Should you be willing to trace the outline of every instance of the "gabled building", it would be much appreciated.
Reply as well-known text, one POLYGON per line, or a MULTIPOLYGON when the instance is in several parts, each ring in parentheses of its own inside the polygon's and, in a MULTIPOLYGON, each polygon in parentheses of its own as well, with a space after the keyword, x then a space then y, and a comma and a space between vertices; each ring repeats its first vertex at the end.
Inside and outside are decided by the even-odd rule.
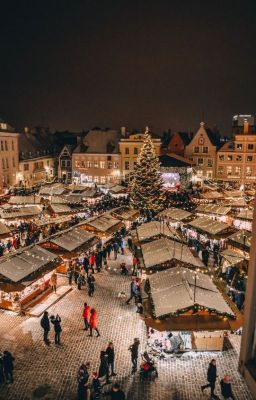
POLYGON ((7 123, 0 119, 0 194, 7 188, 16 184, 18 169, 19 165, 18 154, 19 154, 18 145, 19 134, 15 132, 13 128, 7 123))
POLYGON ((173 153, 182 156, 184 156, 185 148, 190 142, 191 140, 191 135, 185 132, 177 132, 172 135, 165 151, 166 154, 171 154, 173 153))
POLYGON ((104 130, 96 129, 88 132, 79 142, 72 154, 72 161, 73 181, 80 184, 84 184, 92 182, 102 184, 110 182, 115 183, 119 183, 121 175, 120 170, 120 157, 118 145, 120 137, 119 133, 114 130, 104 130))
POLYGON ((66 146, 65 144, 61 151, 58 158, 58 179, 64 183, 72 183, 72 154, 75 147, 71 145, 67 144, 66 146))
POLYGON ((197 180, 201 180, 204 178, 215 178, 216 172, 216 157, 217 151, 220 145, 220 139, 218 134, 215 134, 210 130, 206 128, 204 122, 200 122, 200 127, 192 139, 190 143, 186 146, 185 151, 185 156, 195 163, 195 168, 196 176, 197 180))

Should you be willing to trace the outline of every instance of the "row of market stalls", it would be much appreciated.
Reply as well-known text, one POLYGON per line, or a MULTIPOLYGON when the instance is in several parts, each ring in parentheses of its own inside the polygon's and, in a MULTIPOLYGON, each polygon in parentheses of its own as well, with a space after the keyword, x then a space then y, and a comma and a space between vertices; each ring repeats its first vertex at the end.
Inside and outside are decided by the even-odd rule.
POLYGON ((44 297, 51 292, 50 285, 50 277, 53 271, 65 274, 70 261, 81 256, 85 252, 94 251, 99 241, 104 242, 112 239, 114 233, 118 231, 121 227, 125 225, 129 226, 136 217, 137 213, 123 207, 114 211, 115 217, 110 213, 106 213, 92 218, 86 219, 72 227, 61 231, 39 242, 35 245, 20 249, 5 256, 0 258, 0 308, 16 311, 29 312, 31 308, 44 297))

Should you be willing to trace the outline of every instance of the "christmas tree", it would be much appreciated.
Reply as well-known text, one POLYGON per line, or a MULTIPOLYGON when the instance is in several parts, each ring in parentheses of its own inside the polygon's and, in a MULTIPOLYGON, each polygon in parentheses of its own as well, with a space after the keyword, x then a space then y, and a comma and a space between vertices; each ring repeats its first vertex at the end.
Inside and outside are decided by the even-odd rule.
POLYGON ((130 202, 133 207, 145 213, 152 212, 150 213, 155 213, 159 211, 163 208, 163 204, 164 196, 162 191, 163 183, 160 174, 160 164, 152 141, 147 128, 144 137, 144 143, 140 153, 137 159, 137 163, 134 167, 134 171, 131 177, 129 186, 130 190, 130 202))

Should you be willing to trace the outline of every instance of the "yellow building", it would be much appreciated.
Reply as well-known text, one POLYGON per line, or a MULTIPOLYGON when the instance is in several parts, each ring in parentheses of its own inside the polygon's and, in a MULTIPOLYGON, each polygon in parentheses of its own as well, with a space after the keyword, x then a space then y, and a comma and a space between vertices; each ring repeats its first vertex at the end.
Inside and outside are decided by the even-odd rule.
POLYGON ((20 160, 19 165, 19 172, 17 176, 17 184, 20 186, 30 187, 36 184, 41 183, 48 180, 52 180, 54 176, 55 166, 55 157, 50 155, 41 156, 30 159, 20 160))
MULTIPOLYGON (((143 133, 132 133, 120 139, 119 144, 119 148, 121 159, 121 172, 123 179, 133 171, 138 156, 144 143, 143 139, 144 137, 143 133)), ((161 139, 153 135, 151 135, 152 142, 154 143, 156 153, 159 157, 161 146, 161 139)))
POLYGON ((234 140, 226 143, 222 146, 218 152, 217 157, 217 170, 216 177, 221 180, 228 181, 235 181, 240 184, 249 183, 256 183, 256 134, 247 133, 246 125, 244 133, 234 134, 234 140))
POLYGON ((0 120, 0 159, 1 157, 0 164, 0 193, 2 193, 4 189, 6 189, 11 186, 15 185, 16 181, 16 178, 18 170, 18 153, 19 155, 18 146, 18 142, 19 134, 14 132, 13 128, 6 123, 0 120))
POLYGON ((204 122, 200 122, 200 127, 190 142, 185 149, 185 156, 191 161, 195 164, 194 170, 196 171, 196 179, 200 181, 204 178, 214 178, 216 170, 216 157, 217 151, 219 144, 219 137, 209 130, 205 128, 204 122))

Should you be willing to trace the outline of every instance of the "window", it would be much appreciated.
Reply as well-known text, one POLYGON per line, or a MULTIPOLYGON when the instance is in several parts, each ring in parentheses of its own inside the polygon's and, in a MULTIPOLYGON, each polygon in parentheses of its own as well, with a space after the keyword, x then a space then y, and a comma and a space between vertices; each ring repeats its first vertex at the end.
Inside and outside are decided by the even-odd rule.
POLYGON ((220 154, 219 156, 219 160, 222 161, 224 161, 224 155, 220 154))
POLYGON ((194 148, 194 153, 199 153, 199 148, 200 147, 196 146, 194 148))
POLYGON ((106 177, 105 176, 101 176, 100 178, 100 182, 103 184, 107 183, 106 182, 106 177))
POLYGON ((83 159, 81 162, 81 167, 84 168, 85 168, 85 161, 83 159))
POLYGON ((134 155, 138 155, 138 148, 135 147, 134 150, 134 155))
POLYGON ((126 147, 125 150, 125 154, 128 155, 129 155, 129 148, 126 147))
POLYGON ((99 182, 99 176, 95 176, 94 178, 94 182, 97 183, 99 182))
POLYGON ((14 151, 14 141, 12 140, 11 144, 12 142, 12 151, 14 151))
POLYGON ((238 143, 236 146, 238 150, 242 150, 243 146, 241 143, 238 143))
POLYGON ((253 156, 247 156, 247 161, 249 162, 253 161, 253 156))
POLYGON ((71 162, 72 161, 68 160, 66 162, 67 167, 71 167, 71 162))
POLYGON ((198 158, 198 163, 197 164, 198 166, 202 166, 204 163, 204 162, 203 158, 198 158))
POLYGON ((5 169, 5 161, 3 157, 2 160, 2 168, 5 169))
POLYGON ((98 161, 95 161, 94 164, 94 168, 98 168, 99 166, 98 161))
POLYGON ((200 177, 204 176, 203 175, 203 171, 202 170, 198 170, 197 172, 197 176, 200 177))
POLYGON ((227 175, 232 175, 232 166, 227 166, 227 175))
POLYGON ((125 170, 129 170, 129 161, 125 161, 125 170))
POLYGON ((100 161, 100 168, 104 169, 105 167, 105 161, 100 161))
POLYGON ((4 145, 2 140, 1 143, 1 151, 4 151, 4 145))
POLYGON ((25 164, 24 165, 24 171, 29 171, 29 164, 27 163, 25 164))
POLYGON ((242 162, 242 156, 238 155, 236 158, 236 161, 240 162, 241 160, 242 162))
POLYGON ((212 159, 208 159, 207 162, 207 166, 209 167, 213 167, 213 160, 212 159))
POLYGON ((241 172, 241 167, 240 166, 236 166, 235 169, 235 175, 240 176, 241 172))
POLYGON ((16 167, 15 158, 13 156, 12 161, 13 168, 14 167, 16 167))
POLYGON ((9 165, 8 158, 6 158, 6 168, 9 168, 9 165))
POLYGON ((224 171, 224 167, 222 166, 218 166, 218 175, 223 175, 224 171))
POLYGON ((8 151, 8 144, 6 140, 5 143, 5 150, 8 151))
POLYGON ((87 178, 88 182, 92 182, 92 176, 87 176, 87 178))
POLYGON ((116 161, 114 161, 113 166, 114 169, 118 169, 118 162, 116 161))
POLYGON ((91 168, 91 161, 87 161, 87 167, 90 168, 91 168))
POLYGON ((49 168, 50 164, 50 161, 48 159, 47 161, 47 165, 49 168))
POLYGON ((246 174, 247 176, 251 176, 252 174, 252 167, 249 166, 249 168, 247 165, 246 170, 246 174))
POLYGON ((108 170, 109 169, 112 169, 112 162, 109 161, 107 165, 108 170))
POLYGON ((75 161, 75 167, 80 167, 80 162, 79 161, 75 161))
POLYGON ((61 160, 61 166, 64 167, 66 166, 66 161, 65 160, 61 160))
POLYGON ((248 150, 253 150, 254 149, 254 145, 252 144, 248 144, 248 150))
POLYGON ((208 147, 203 147, 203 153, 208 153, 208 147))
POLYGON ((232 161, 233 160, 233 156, 229 154, 227 157, 228 162, 229 161, 232 161))

